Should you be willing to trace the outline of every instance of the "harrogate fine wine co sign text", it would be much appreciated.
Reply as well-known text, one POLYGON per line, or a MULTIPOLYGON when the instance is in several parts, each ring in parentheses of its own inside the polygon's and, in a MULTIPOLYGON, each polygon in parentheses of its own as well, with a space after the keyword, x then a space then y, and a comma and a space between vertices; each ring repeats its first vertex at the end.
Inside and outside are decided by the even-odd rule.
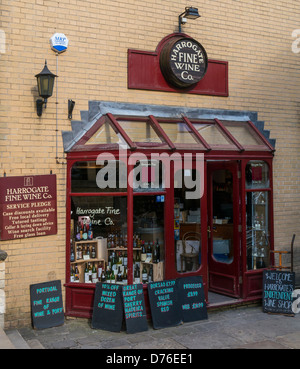
POLYGON ((179 37, 173 37, 163 48, 160 55, 160 68, 166 80, 175 87, 182 88, 186 88, 194 85, 200 81, 204 76, 206 74, 208 63, 207 55, 205 50, 201 44, 192 38, 183 37, 177 36, 179 37))
POLYGON ((52 235, 57 233, 57 210, 56 187, 56 175, 38 175, 36 176, 30 176, 8 177, 0 178, 0 240, 10 240, 27 238, 52 235))

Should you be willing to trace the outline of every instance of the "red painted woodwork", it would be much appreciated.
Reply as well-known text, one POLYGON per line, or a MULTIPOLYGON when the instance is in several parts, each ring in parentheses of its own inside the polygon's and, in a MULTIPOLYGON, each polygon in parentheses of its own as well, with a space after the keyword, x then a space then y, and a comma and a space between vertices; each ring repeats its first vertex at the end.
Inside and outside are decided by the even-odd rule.
POLYGON ((207 202, 208 222, 211 232, 211 236, 208 240, 208 263, 209 285, 209 290, 234 297, 240 297, 240 286, 239 282, 240 272, 240 243, 239 220, 240 216, 239 199, 238 167, 238 166, 237 161, 235 162, 208 163, 208 174, 207 178, 208 184, 208 200, 207 202), (231 263, 220 262, 215 259, 213 255, 213 176, 213 171, 227 169, 232 173, 233 187, 233 237, 232 241, 233 253, 233 259, 231 263))
MULTIPOLYGON (((174 232, 174 191, 172 187, 156 194, 165 194, 165 279, 171 279, 189 275, 202 275, 206 299, 208 295, 208 286, 223 287, 222 293, 232 290, 236 297, 241 297, 243 302, 261 298, 262 270, 247 271, 246 239, 245 170, 246 165, 249 160, 264 160, 268 163, 270 171, 270 186, 267 190, 270 194, 269 204, 270 226, 270 246, 273 250, 274 239, 272 191, 273 186, 272 179, 272 161, 274 149, 270 146, 270 150, 254 150, 249 151, 243 150, 235 143, 234 149, 218 150, 201 140, 201 135, 192 129, 193 133, 203 145, 202 149, 197 151, 190 148, 183 150, 175 150, 180 154, 193 153, 194 157, 199 152, 204 153, 207 165, 204 166, 204 194, 200 201, 201 211, 202 253, 201 257, 202 263, 198 271, 187 273, 177 272, 175 263, 174 232), (209 180, 209 173, 217 164, 219 168, 225 169, 229 164, 236 175, 238 165, 241 172, 240 180, 236 178, 235 192, 236 196, 235 204, 238 208, 237 212, 239 217, 236 225, 241 224, 242 233, 236 227, 236 233, 241 239, 241 254, 235 255, 240 264, 231 271, 209 265, 206 261, 209 257, 208 249, 207 226, 212 221, 209 211, 211 184, 209 180), (231 161, 236 161, 233 169, 231 161), (219 161, 213 164, 212 161, 219 161), (213 278, 208 277, 209 273, 213 278)), ((71 196, 127 196, 128 242, 128 271, 129 283, 132 283, 132 265, 133 207, 133 197, 147 195, 143 193, 134 193, 129 185, 126 192, 118 193, 114 192, 104 193, 71 193, 71 169, 76 161, 95 161, 98 155, 107 152, 115 156, 117 161, 119 155, 118 146, 100 145, 83 145, 97 130, 108 119, 104 116, 87 132, 77 144, 74 151, 67 154, 67 190, 66 213, 66 315, 88 318, 92 317, 92 302, 94 297, 95 285, 69 283, 70 277, 70 228, 71 196)), ((168 142, 158 127, 161 120, 151 116, 151 122, 165 142, 163 147, 155 147, 155 153, 172 152, 172 142, 168 142)), ((150 157, 153 147, 137 147, 130 145, 134 151, 138 151, 150 157)), ((144 291, 148 316, 149 309, 146 285, 144 291)), ((173 172, 173 162, 171 162, 171 173, 170 184, 174 183, 173 172)), ((191 124, 189 118, 183 118, 186 124, 191 128, 191 124)), ((128 167, 128 173, 132 172, 132 166, 128 167)), ((127 155, 132 154, 129 149, 127 155)), ((118 124, 114 127, 119 130, 118 124)), ((114 119, 110 120, 114 124, 114 119)))
MULTIPOLYGON (((228 62, 208 59, 208 66, 207 71, 202 80, 192 87, 182 89, 176 88, 168 83, 165 79, 161 71, 159 61, 160 53, 165 43, 175 36, 179 35, 178 33, 166 36, 158 45, 155 51, 153 52, 129 49, 128 52, 128 89, 137 89, 152 90, 168 92, 187 93, 205 95, 229 97, 228 84, 228 62)), ((192 38, 189 36, 181 33, 182 36, 192 38)))

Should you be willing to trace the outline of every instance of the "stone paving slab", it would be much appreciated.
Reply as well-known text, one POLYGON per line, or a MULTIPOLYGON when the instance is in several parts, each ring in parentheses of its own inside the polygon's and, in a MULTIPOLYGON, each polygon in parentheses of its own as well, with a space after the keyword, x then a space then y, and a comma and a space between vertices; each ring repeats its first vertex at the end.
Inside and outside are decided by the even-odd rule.
POLYGON ((132 349, 164 349, 168 350, 195 349, 258 349, 295 349, 300 348, 300 313, 291 318, 283 315, 263 313, 261 306, 253 306, 209 312, 207 320, 185 323, 178 326, 161 329, 153 329, 152 322, 148 321, 148 331, 127 335, 125 327, 118 333, 95 329, 91 329, 91 322, 87 319, 66 319, 63 326, 40 330, 35 330, 29 327, 18 330, 26 341, 38 340, 45 349, 106 349, 116 350, 121 349, 125 350, 132 349))

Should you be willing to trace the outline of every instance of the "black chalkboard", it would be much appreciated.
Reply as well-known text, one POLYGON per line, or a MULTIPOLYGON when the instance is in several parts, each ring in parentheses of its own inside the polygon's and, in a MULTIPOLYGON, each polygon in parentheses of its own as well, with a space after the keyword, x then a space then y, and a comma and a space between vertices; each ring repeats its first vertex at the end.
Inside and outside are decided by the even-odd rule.
POLYGON ((120 332, 122 328, 123 316, 122 291, 122 286, 118 284, 102 283, 98 282, 95 289, 94 302, 92 320, 92 328, 105 330, 115 332, 120 332))
POLYGON ((37 329, 43 329, 63 325, 64 323, 64 313, 62 295, 61 282, 62 281, 58 280, 30 285, 31 312, 32 320, 33 327, 37 329))
POLYGON ((182 310, 183 322, 190 322, 200 320, 207 319, 207 312, 204 291, 203 285, 203 281, 201 276, 193 276, 191 277, 187 277, 181 278, 177 280, 178 288, 178 292, 180 304, 182 310))
POLYGON ((127 285, 122 287, 122 292, 124 309, 126 328, 127 333, 135 333, 148 330, 148 326, 145 305, 143 289, 143 284, 134 284, 132 285, 127 285))
POLYGON ((153 282, 148 284, 148 293, 150 304, 153 325, 154 329, 158 329, 178 325, 182 323, 182 315, 178 296, 177 285, 176 280, 165 280, 167 281, 153 282))
POLYGON ((294 298, 292 296, 293 291, 295 288, 295 273, 291 272, 274 270, 264 270, 263 275, 263 311, 266 312, 293 315, 292 306, 294 298))

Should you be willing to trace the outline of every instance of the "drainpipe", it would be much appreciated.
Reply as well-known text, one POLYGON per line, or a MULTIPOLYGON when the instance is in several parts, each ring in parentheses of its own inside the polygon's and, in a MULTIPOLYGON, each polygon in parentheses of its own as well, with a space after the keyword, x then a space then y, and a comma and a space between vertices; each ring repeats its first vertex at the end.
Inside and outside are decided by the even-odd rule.
POLYGON ((7 253, 4 251, 0 250, 0 328, 4 329, 4 324, 5 304, 5 294, 4 290, 5 284, 5 261, 7 257, 7 253))

